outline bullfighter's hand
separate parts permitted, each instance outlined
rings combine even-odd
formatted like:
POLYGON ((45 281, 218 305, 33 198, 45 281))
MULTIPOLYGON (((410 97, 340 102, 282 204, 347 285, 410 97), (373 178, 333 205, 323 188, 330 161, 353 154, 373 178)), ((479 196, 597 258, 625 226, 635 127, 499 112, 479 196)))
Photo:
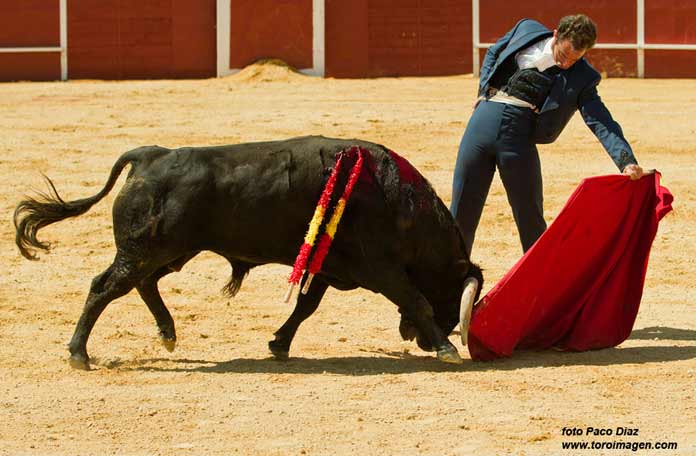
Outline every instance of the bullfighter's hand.
POLYGON ((641 178, 645 174, 641 166, 634 164, 629 164, 623 169, 623 174, 629 176, 631 180, 636 180, 641 178))

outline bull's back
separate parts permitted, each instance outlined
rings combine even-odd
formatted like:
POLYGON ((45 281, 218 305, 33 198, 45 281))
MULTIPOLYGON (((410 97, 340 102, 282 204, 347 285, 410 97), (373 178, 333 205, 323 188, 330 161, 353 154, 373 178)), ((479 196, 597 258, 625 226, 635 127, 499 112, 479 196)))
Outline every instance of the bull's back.
MULTIPOLYGON (((216 205, 220 210, 216 217, 216 226, 211 228, 215 240, 223 239, 226 247, 234 245, 238 250, 234 253, 252 260, 277 262, 290 264, 294 261, 327 180, 335 166, 337 153, 356 145, 367 148, 371 156, 384 154, 383 148, 374 144, 355 140, 342 140, 320 137, 302 137, 285 141, 245 144, 212 150, 220 155, 215 166, 215 192, 221 204, 216 205)), ((384 216, 384 202, 381 192, 371 192, 375 196, 368 201, 351 200, 343 217, 340 228, 343 234, 338 236, 334 246, 335 252, 352 248, 345 245, 353 240, 354 236, 346 227, 365 224, 365 220, 376 220, 375 213, 384 216)), ((350 163, 343 170, 335 188, 334 201, 342 194, 350 163)), ((378 227, 380 220, 368 222, 378 227)))
MULTIPOLYGON (((211 250, 253 262, 263 263, 270 262, 289 263, 294 260, 329 174, 335 165, 337 152, 355 145, 365 147, 372 154, 385 154, 381 146, 359 140, 342 140, 319 137, 303 137, 282 141, 250 143, 226 146, 176 149, 141 158, 134 168, 114 207, 116 237, 125 240, 141 233, 155 234, 164 242, 191 250, 211 250)), ((357 211, 362 219, 370 218, 369 213, 384 210, 380 198, 361 204, 359 212, 350 206, 343 217, 347 224, 357 211)), ((343 188, 337 186, 336 191, 339 195, 343 188)))

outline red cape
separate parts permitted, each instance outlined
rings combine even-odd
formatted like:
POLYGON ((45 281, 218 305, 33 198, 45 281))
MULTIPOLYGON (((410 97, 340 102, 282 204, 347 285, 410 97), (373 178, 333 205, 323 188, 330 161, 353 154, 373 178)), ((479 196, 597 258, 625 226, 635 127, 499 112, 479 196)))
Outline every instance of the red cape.
POLYGON ((488 360, 511 355, 514 349, 543 349, 554 347, 575 351, 604 348, 618 345, 630 335, 640 304, 650 249, 655 236, 659 220, 670 211, 673 198, 670 192, 659 184, 661 174, 655 173, 634 181, 623 175, 602 176, 585 179, 575 191, 552 225, 517 263, 481 300, 474 310, 469 331, 469 350, 473 360, 488 360))

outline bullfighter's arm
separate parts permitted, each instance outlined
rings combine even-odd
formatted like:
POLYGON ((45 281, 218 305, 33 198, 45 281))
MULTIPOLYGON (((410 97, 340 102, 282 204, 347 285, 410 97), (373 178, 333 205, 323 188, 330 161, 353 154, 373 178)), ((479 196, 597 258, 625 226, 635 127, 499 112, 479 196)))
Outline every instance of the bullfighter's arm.
POLYGON ((597 91, 597 86, 600 80, 599 77, 596 81, 586 87, 581 94, 578 101, 578 107, 585 123, 599 140, 620 171, 630 175, 632 171, 639 167, 631 147, 624 137, 623 132, 620 126, 612 117, 609 111, 601 99, 597 91))

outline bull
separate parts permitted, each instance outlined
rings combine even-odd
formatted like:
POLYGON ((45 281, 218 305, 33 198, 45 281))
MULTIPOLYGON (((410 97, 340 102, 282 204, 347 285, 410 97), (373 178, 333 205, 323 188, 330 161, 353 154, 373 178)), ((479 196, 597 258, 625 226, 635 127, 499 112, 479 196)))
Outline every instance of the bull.
MULTIPOLYGON (((48 251, 51 245, 36 238, 39 230, 47 225, 83 214, 110 192, 125 166, 131 164, 128 176, 112 207, 116 254, 112 264, 92 280, 89 294, 68 346, 72 368, 90 369, 86 345, 93 326, 108 304, 135 288, 154 317, 161 341, 170 352, 175 348, 176 336, 174 321, 160 295, 157 282, 168 273, 178 271, 201 251, 215 252, 228 260, 233 272, 223 291, 234 297, 251 268, 272 262, 292 266, 321 192, 340 155, 354 164, 356 153, 363 153, 363 166, 322 269, 308 285, 306 294, 299 294, 293 312, 267 345, 277 359, 287 359, 291 344, 300 324, 316 310, 328 286, 344 291, 360 287, 379 293, 397 305, 401 318, 399 329, 404 340, 414 340, 423 350, 436 351, 438 360, 451 363, 463 362, 447 337, 461 320, 463 337, 466 333, 467 320, 483 280, 480 268, 471 262, 454 219, 428 182, 404 159, 383 146, 360 140, 344 140, 313 136, 279 141, 220 146, 170 149, 157 146, 140 147, 125 153, 116 161, 102 190, 93 196, 73 201, 63 201, 50 178, 46 177, 50 192, 20 201, 15 211, 16 244, 24 257, 37 260, 36 249, 48 251)), ((349 168, 338 174, 337 189, 347 183, 349 168)), ((308 280, 305 273, 301 286, 308 280)))

